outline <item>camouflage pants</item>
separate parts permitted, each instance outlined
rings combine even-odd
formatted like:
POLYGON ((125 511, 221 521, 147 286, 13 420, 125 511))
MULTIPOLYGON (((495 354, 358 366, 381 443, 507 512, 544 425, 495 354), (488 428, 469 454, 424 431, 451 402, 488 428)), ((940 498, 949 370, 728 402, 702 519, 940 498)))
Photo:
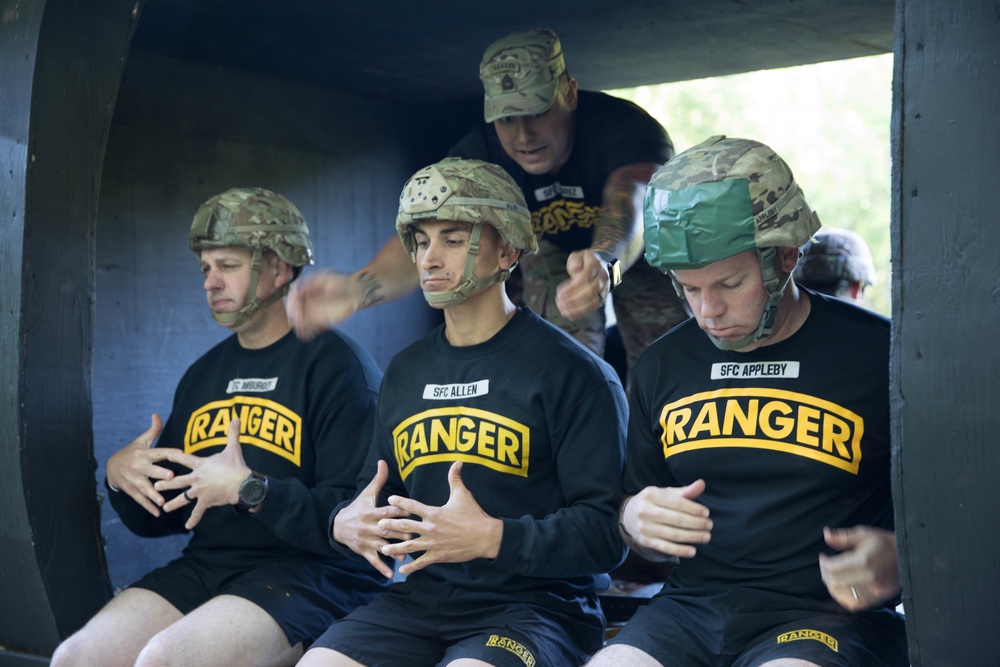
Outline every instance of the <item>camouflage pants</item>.
MULTIPOLYGON (((648 265, 643 257, 624 274, 622 282, 612 295, 612 303, 627 356, 627 367, 629 372, 642 351, 654 340, 671 328, 689 317, 685 303, 676 295, 670 279, 648 265)), ((604 309, 600 309, 580 321, 572 322, 561 316, 556 305, 556 287, 568 278, 566 263, 569 252, 539 238, 539 252, 525 255, 520 264, 523 275, 523 302, 533 311, 565 331, 599 356, 605 356, 606 326, 604 309)))

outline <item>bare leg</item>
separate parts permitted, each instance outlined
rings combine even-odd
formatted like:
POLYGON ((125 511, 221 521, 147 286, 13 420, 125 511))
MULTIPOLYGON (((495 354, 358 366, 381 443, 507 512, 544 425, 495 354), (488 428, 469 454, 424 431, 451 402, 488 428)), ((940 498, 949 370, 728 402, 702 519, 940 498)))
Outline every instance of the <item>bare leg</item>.
POLYGON ((135 662, 136 667, 214 667, 225 664, 266 667, 293 666, 302 655, 302 643, 292 646, 276 621, 260 607, 242 598, 229 595, 223 595, 212 599, 165 629, 150 640, 135 662))
POLYGON ((622 644, 617 644, 601 649, 584 667, 666 667, 646 653, 636 648, 622 644))
POLYGON ((158 594, 143 589, 131 588, 123 591, 109 602, 81 629, 65 640, 56 650, 50 662, 51 667, 132 667, 140 652, 150 639, 182 617, 179 611, 158 594))
POLYGON ((338 652, 327 648, 315 647, 306 652, 303 658, 297 663, 297 667, 365 667, 364 665, 338 652))

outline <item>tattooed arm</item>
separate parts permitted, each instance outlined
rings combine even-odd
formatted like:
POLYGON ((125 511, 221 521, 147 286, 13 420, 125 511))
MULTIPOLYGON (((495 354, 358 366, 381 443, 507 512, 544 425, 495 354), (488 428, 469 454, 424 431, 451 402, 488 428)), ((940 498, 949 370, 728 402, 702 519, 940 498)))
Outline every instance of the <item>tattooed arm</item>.
POLYGON ((557 287, 557 304, 562 315, 570 320, 579 320, 589 315, 602 306, 610 291, 610 279, 606 263, 594 253, 604 252, 620 260, 622 272, 629 268, 640 258, 643 249, 642 228, 642 204, 646 186, 650 178, 660 165, 653 163, 635 163, 622 166, 612 172, 604 186, 601 211, 596 224, 591 248, 571 253, 567 261, 567 271, 569 278, 557 287))
POLYGON ((307 340, 344 322, 359 310, 403 297, 418 288, 419 282, 417 270, 398 237, 392 237, 382 248, 369 264, 352 274, 329 271, 318 271, 305 276, 294 284, 287 300, 288 317, 300 338, 307 340))
POLYGON ((591 250, 607 252, 620 260, 623 271, 632 266, 640 257, 643 249, 642 230, 643 232, 642 209, 645 190, 650 178, 661 165, 654 163, 636 163, 622 166, 611 173, 603 189, 601 212, 595 226, 591 250))

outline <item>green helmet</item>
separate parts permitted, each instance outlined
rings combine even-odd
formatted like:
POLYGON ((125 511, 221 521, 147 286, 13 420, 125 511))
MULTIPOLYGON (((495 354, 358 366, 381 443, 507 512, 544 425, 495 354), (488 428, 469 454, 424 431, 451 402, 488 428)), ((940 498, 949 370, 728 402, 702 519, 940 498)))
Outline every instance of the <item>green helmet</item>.
MULTIPOLYGON (((644 237, 647 263, 664 272, 681 269, 697 269, 748 250, 756 250, 760 258, 762 275, 769 299, 757 331, 739 342, 727 343, 710 336, 721 349, 739 349, 771 334, 777 305, 790 277, 778 278, 774 268, 775 247, 801 247, 820 227, 818 216, 810 209, 787 164, 768 146, 752 140, 714 136, 678 155, 654 173, 647 188, 644 206, 644 237)), ((675 287, 683 298, 683 292, 675 281, 675 287)))
POLYGON ((425 293, 425 298, 433 305, 450 306, 462 302, 473 291, 506 280, 514 267, 485 278, 476 278, 472 273, 478 251, 482 224, 491 225, 508 245, 526 252, 538 250, 531 224, 531 218, 521 190, 505 170, 494 164, 477 160, 448 158, 419 170, 407 181, 401 193, 396 228, 405 248, 416 262, 416 243, 413 223, 422 220, 440 220, 468 222, 473 225, 466 265, 461 284, 453 290, 437 293, 425 293))
POLYGON ((313 263, 312 247, 307 226, 301 213, 289 200, 277 193, 261 188, 233 188, 211 198, 201 205, 194 216, 189 235, 189 247, 198 255, 201 250, 236 246, 252 248, 252 273, 244 307, 235 313, 213 314, 213 319, 222 324, 237 326, 248 320, 257 311, 283 298, 288 290, 288 284, 261 302, 256 298, 256 290, 264 249, 272 250, 282 261, 297 269, 313 263))

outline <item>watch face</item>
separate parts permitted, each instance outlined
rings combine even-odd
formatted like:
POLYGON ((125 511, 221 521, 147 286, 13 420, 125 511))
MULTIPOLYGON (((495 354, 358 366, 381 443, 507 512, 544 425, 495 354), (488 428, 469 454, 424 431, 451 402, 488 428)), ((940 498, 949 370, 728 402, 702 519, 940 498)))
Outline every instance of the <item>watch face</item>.
POLYGON ((267 492, 267 485, 265 481, 254 477, 248 479, 241 485, 240 492, 240 501, 249 506, 255 506, 263 501, 267 492))

